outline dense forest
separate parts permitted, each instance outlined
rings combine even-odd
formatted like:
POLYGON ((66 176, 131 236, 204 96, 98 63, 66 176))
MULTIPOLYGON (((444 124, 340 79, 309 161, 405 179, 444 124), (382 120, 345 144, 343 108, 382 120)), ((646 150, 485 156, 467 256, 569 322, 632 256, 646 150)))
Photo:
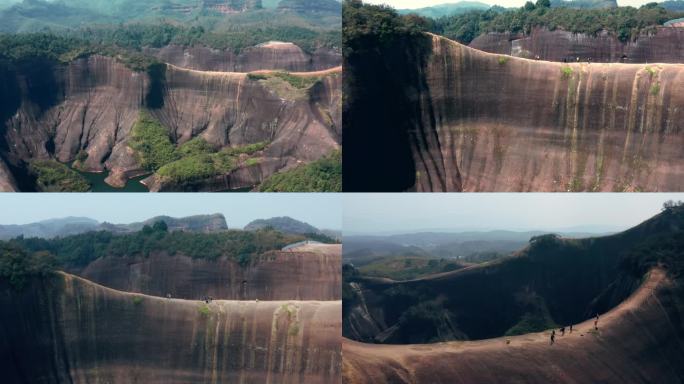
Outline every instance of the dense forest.
POLYGON ((307 239, 330 243, 335 243, 333 239, 320 234, 305 234, 301 235, 287 234, 268 228, 252 231, 234 230, 212 233, 203 233, 180 231, 169 231, 165 222, 159 221, 151 225, 145 225, 141 231, 128 234, 117 234, 107 231, 96 231, 75 235, 50 239, 18 237, 7 242, 0 242, 3 249, 21 249, 25 254, 54 255, 56 265, 66 267, 82 267, 100 257, 147 256, 152 252, 164 252, 170 255, 178 255, 213 260, 225 256, 245 265, 249 264, 252 257, 271 250, 278 250, 287 245, 307 239))
POLYGON ((501 7, 493 7, 485 11, 476 10, 456 15, 434 19, 425 18, 414 14, 400 15, 390 7, 363 4, 360 0, 346 0, 343 11, 343 42, 345 50, 354 50, 363 45, 364 39, 375 38, 381 43, 419 32, 432 32, 466 44, 483 33, 494 32, 528 33, 535 27, 544 27, 552 30, 561 29, 576 33, 595 35, 605 30, 624 41, 636 38, 641 33, 646 33, 672 19, 684 17, 684 12, 667 10, 657 3, 646 4, 639 8, 629 7, 622 7, 603 9, 578 9, 562 7, 552 8, 550 0, 538 0, 534 3, 528 1, 523 7, 516 9, 505 9, 501 7))
POLYGON ((652 31, 657 26, 662 25, 669 20, 684 16, 682 12, 670 11, 666 10, 657 3, 649 3, 639 8, 627 7, 621 7, 606 9, 589 9, 551 8, 549 0, 539 0, 535 3, 527 2, 525 6, 518 9, 503 11, 494 8, 486 11, 475 11, 461 15, 437 19, 431 26, 432 31, 463 43, 468 43, 481 34, 488 32, 499 32, 528 33, 535 27, 545 27, 551 30, 561 29, 575 33, 583 33, 591 35, 595 35, 605 30, 616 36, 622 41, 634 39, 641 33, 652 31))
POLYGON ((321 48, 339 49, 341 45, 339 3, 334 0, 296 0, 280 1, 275 8, 266 9, 259 2, 239 13, 225 14, 215 11, 208 2, 202 2, 202 7, 195 1, 175 5, 162 0, 155 4, 137 1, 121 0, 87 2, 74 0, 59 2, 47 2, 40 0, 30 0, 0 11, 0 36, 0 58, 15 62, 40 58, 65 63, 80 57, 96 54, 116 57, 133 69, 144 70, 157 61, 143 54, 143 48, 157 48, 172 44, 187 46, 204 46, 238 53, 247 48, 269 41, 290 41, 309 53, 321 48))

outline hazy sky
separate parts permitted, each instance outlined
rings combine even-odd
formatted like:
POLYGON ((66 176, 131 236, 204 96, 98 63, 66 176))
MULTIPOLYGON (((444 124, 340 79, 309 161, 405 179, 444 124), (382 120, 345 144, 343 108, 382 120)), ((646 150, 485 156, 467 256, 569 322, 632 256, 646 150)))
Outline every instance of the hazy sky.
POLYGON ((230 228, 240 228, 255 219, 279 216, 289 216, 308 223, 318 228, 341 229, 342 213, 342 196, 338 194, 319 194, 303 193, 299 194, 221 193, 206 194, 200 193, 180 193, 176 194, 158 193, 145 194, 135 193, 125 193, 103 194, 98 193, 80 194, 63 194, 43 193, 37 194, 15 193, 0 194, 0 224, 23 224, 53 218, 72 216, 88 217, 101 221, 107 221, 115 223, 126 223, 143 220, 160 215, 179 217, 200 214, 223 213, 230 228))
MULTIPOLYGON (((408 9, 426 7, 434 5, 449 3, 456 3, 458 0, 449 1, 451 0, 364 0, 364 2, 371 4, 385 4, 399 9, 410 8, 408 9)), ((504 7, 519 7, 525 4, 526 0, 472 0, 492 5, 498 5, 504 7)), ((638 0, 618 0, 618 6, 629 6, 638 7, 644 4, 654 1, 638 0)), ((665 0, 654 0, 657 2, 661 2, 665 0)))
POLYGON ((608 193, 543 194, 529 193, 510 194, 502 193, 489 194, 483 193, 449 194, 440 193, 422 194, 405 194, 345 194, 344 199, 344 216, 343 229, 345 233, 390 233, 440 229, 445 230, 489 230, 500 229, 517 231, 536 230, 550 231, 564 229, 591 231, 622 230, 637 224, 658 213, 665 200, 684 200, 684 194, 608 193))

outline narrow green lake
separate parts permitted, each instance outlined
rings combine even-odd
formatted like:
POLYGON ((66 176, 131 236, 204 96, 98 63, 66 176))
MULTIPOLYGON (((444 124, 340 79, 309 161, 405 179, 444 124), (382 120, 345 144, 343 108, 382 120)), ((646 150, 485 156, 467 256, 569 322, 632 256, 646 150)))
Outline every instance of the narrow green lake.
POLYGON ((123 188, 118 188, 108 185, 105 181, 109 174, 109 171, 106 171, 98 173, 84 172, 75 170, 81 175, 91 184, 91 192, 148 192, 147 187, 139 182, 150 175, 145 175, 133 178, 128 180, 123 188))

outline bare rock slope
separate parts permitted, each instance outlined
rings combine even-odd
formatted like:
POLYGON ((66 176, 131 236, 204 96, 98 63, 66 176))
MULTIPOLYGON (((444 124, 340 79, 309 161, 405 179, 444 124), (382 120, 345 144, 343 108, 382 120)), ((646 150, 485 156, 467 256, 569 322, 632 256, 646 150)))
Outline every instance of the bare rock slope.
MULTIPOLYGON (((120 383, 303 383, 339 383, 341 358, 340 341, 340 301, 213 301, 209 303, 157 297, 115 291, 68 274, 59 273, 50 278, 32 280, 23 291, 0 296, 0 307, 14 309, 0 313, 0 365, 6 382, 77 383, 97 382, 120 383)), ((1 290, 8 294, 12 288, 2 282, 1 290)))
POLYGON ((404 44, 355 66, 350 88, 349 105, 345 105, 345 138, 350 144, 344 167, 351 175, 345 181, 345 188, 356 190, 473 191, 678 191, 684 189, 684 108, 684 93, 679 85, 684 83, 684 64, 637 64, 563 63, 531 60, 485 53, 435 35, 428 35, 404 44), (384 98, 377 98, 375 88, 387 90, 384 98), (388 150, 374 152, 384 139, 388 150), (379 65, 387 69, 378 73, 379 65))

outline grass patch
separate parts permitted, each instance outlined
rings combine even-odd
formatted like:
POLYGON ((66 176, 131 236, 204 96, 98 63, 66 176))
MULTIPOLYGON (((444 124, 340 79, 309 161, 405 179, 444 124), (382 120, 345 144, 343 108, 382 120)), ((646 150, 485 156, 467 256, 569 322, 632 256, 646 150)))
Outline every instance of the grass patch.
POLYGON ((248 73, 247 76, 248 79, 253 81, 264 80, 268 79, 268 76, 264 74, 250 73, 248 73))
POLYGON ((573 72, 573 69, 569 66, 562 66, 560 70, 561 72, 561 78, 564 79, 568 79, 572 76, 573 72))
POLYGON ((655 68, 648 66, 646 68, 645 66, 645 71, 648 72, 651 79, 657 74, 657 70, 655 68))
POLYGON ((499 56, 498 59, 498 63, 499 65, 503 65, 507 63, 509 61, 509 57, 505 56, 499 56))
POLYGON ((141 111, 138 120, 135 124, 132 131, 132 136, 129 145, 136 153, 139 162, 144 169, 151 171, 155 171, 164 165, 176 160, 178 157, 174 146, 170 139, 168 130, 158 121, 146 112, 141 111))
POLYGON ((658 83, 654 84, 653 84, 650 89, 650 93, 655 96, 657 96, 660 92, 660 84, 658 83))
POLYGON ((288 331, 288 335, 293 336, 299 335, 298 334, 300 330, 299 323, 297 322, 293 322, 289 327, 288 331))
POLYGON ((308 89, 321 79, 320 77, 312 76, 299 76, 293 75, 287 72, 277 72, 273 75, 285 81, 295 88, 300 89, 308 89))
POLYGON ((180 156, 191 156, 196 155, 207 154, 215 152, 215 150, 207 141, 200 137, 196 137, 179 146, 176 153, 180 156))
POLYGON ((205 304, 202 304, 198 309, 199 314, 203 317, 207 317, 210 315, 210 311, 209 307, 205 304))
POLYGON ((259 190, 263 192, 342 192, 342 158, 341 151, 334 151, 333 153, 309 164, 303 165, 287 171, 277 173, 271 176, 260 185, 259 190))
POLYGON ((134 305, 138 306, 139 305, 143 302, 143 298, 139 296, 134 296, 132 302, 133 300, 134 305))
POLYGON ((230 155, 235 155, 246 154, 250 155, 256 152, 264 150, 267 146, 269 142, 260 142, 237 147, 227 148, 222 151, 230 155))
POLYGON ((71 169, 67 166, 55 160, 35 160, 30 163, 29 170, 36 178, 36 185, 38 190, 42 192, 85 192, 90 189, 90 185, 86 179, 77 172, 71 169))

